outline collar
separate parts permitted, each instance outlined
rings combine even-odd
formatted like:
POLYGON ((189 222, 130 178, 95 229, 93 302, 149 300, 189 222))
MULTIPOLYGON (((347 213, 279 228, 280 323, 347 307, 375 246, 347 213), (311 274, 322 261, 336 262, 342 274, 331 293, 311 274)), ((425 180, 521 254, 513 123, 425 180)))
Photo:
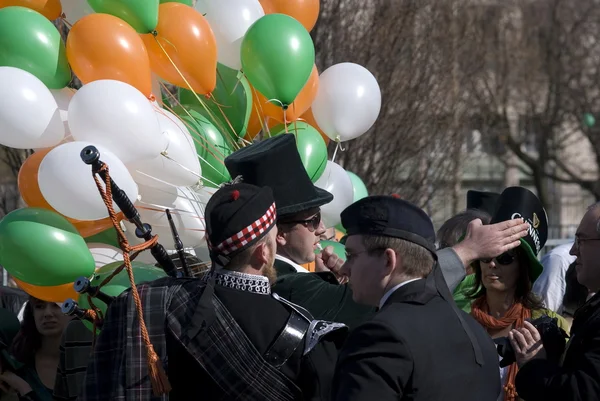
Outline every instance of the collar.
POLYGON ((209 277, 214 276, 216 284, 222 287, 234 289, 262 295, 271 295, 271 286, 268 278, 264 276, 231 271, 218 267, 213 273, 204 275, 202 279, 204 281, 208 281, 209 277))
POLYGON ((411 279, 398 284, 387 291, 381 299, 379 305, 379 310, 383 307, 385 303, 388 299, 396 290, 409 283, 419 280, 419 278, 414 278, 416 279, 411 279))
POLYGON ((295 268, 296 272, 303 273, 308 273, 309 271, 305 268, 285 257, 278 254, 276 254, 275 259, 279 260, 288 264, 294 268, 295 268))

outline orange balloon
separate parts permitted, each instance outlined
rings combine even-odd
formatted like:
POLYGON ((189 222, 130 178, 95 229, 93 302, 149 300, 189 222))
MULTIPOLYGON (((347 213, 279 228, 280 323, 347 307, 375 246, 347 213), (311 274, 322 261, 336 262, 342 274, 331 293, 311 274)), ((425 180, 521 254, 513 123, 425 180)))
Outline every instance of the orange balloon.
MULTIPOLYGON (((302 114, 306 112, 310 107, 317 95, 319 83, 319 74, 315 65, 306 84, 293 102, 285 112, 285 117, 286 123, 292 122, 298 120, 302 114)), ((258 93, 258 101, 261 103, 264 114, 277 120, 283 123, 284 119, 284 112, 281 107, 270 102, 262 94, 258 93)))
POLYGON ((309 262, 311 263, 302 264, 301 266, 308 270, 310 272, 315 272, 316 270, 316 266, 315 262, 309 262))
POLYGON ((312 30, 316 23, 319 15, 320 7, 320 0, 259 0, 264 9, 265 14, 272 14, 276 13, 289 15, 299 21, 308 31, 312 30))
POLYGON ((62 8, 60 0, 0 0, 0 8, 12 6, 19 6, 31 9, 43 15, 50 20, 54 20, 60 17, 62 13, 62 8))
POLYGON ((59 302, 61 303, 70 298, 76 300, 79 298, 79 294, 74 289, 73 283, 69 283, 56 286, 37 286, 29 284, 12 277, 16 284, 29 295, 47 302, 59 302))
POLYGON ((319 127, 314 117, 312 110, 312 108, 309 108, 300 118, 300 120, 303 120, 310 125, 316 129, 324 139, 326 145, 329 143, 330 139, 319 127))
MULTIPOLYGON (((18 175, 18 185, 21 196, 26 204, 30 207, 34 207, 46 209, 58 213, 45 199, 42 194, 38 184, 38 173, 39 167, 43 159, 53 148, 41 150, 30 155, 22 165, 18 175)), ((74 225, 82 237, 86 238, 107 230, 113 226, 112 222, 109 218, 93 221, 81 221, 63 216, 74 225)), ((118 216, 120 221, 123 217, 121 212, 118 216)))
POLYGON ((174 2, 170 2, 159 5, 159 21, 156 29, 157 35, 149 34, 141 35, 149 54, 152 71, 165 80, 180 87, 190 89, 199 94, 210 94, 216 86, 217 68, 217 47, 215 38, 209 23, 200 13, 190 6, 174 2))
POLYGON ((74 72, 83 83, 87 83, 98 80, 107 79, 122 81, 135 87, 148 97, 152 96, 152 88, 150 62, 146 48, 142 40, 134 29, 124 21, 112 15, 98 13, 85 16, 74 24, 67 37, 66 50, 68 60, 74 72))

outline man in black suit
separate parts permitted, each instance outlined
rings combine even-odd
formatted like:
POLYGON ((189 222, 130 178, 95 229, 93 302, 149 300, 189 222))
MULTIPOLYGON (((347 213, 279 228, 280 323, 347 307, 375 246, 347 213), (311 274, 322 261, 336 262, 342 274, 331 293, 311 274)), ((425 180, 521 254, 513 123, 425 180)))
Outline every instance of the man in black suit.
POLYGON ((386 196, 371 196, 358 201, 342 212, 342 222, 347 231, 346 249, 348 258, 342 270, 349 276, 355 301, 379 307, 378 313, 369 321, 357 327, 350 335, 339 356, 333 387, 333 399, 339 401, 404 400, 427 401, 495 401, 500 393, 498 355, 491 339, 482 327, 454 304, 437 264, 434 244, 435 232, 431 221, 424 211, 404 200, 386 196))
POLYGON ((576 257, 577 280, 590 291, 597 293, 575 312, 569 340, 563 355, 556 355, 551 348, 546 348, 539 332, 534 326, 527 322, 523 328, 511 331, 509 335, 520 367, 515 383, 519 397, 527 401, 596 401, 600 399, 600 264, 600 203, 596 203, 585 214, 576 232, 575 241, 570 253, 576 257))

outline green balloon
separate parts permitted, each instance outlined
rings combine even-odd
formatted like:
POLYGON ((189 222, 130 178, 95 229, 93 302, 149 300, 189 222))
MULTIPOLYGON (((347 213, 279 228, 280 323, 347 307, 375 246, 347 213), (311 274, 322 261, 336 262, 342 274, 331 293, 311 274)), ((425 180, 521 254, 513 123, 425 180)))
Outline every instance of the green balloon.
MULTIPOLYGON (((288 125, 288 133, 293 133, 296 137, 296 144, 303 164, 313 183, 317 181, 321 176, 325 169, 327 162, 328 155, 327 150, 327 145, 318 131, 307 123, 298 121, 288 125)), ((279 124, 271 130, 273 136, 285 134, 285 128, 283 124, 279 124)))
POLYGON ((122 19, 134 28, 138 33, 143 34, 152 32, 156 27, 158 23, 159 0, 87 0, 91 7, 98 13, 110 14, 122 19))
POLYGON ((342 224, 340 222, 339 224, 335 226, 335 230, 336 229, 343 233, 344 234, 346 234, 346 230, 342 224))
POLYGON ((44 83, 49 89, 62 89, 71 81, 71 71, 66 56, 65 46, 57 29, 48 19, 39 13, 30 9, 22 7, 8 7, 0 9, 0 66, 8 66, 22 69, 34 75, 44 83))
POLYGON ((28 284, 40 286, 54 286, 73 282, 81 276, 89 277, 94 273, 95 262, 84 240, 79 234, 74 226, 63 217, 56 213, 48 210, 35 208, 25 208, 11 212, 0 221, 0 263, 12 276, 28 284))
POLYGON ((591 128, 592 127, 595 125, 596 121, 595 117, 590 113, 585 113, 584 116, 584 123, 586 126, 591 128))
MULTIPOLYGON (((202 99, 210 113, 199 103, 197 98, 193 92, 187 89, 179 88, 180 102, 183 105, 190 105, 195 110, 205 117, 223 132, 227 133, 236 143, 240 137, 245 135, 252 108, 252 93, 247 79, 238 71, 218 63, 217 72, 217 84, 215 90, 211 93, 212 99, 202 99)), ((198 95, 201 99, 204 95, 198 95)))
POLYGON ((92 236, 85 238, 85 242, 89 244, 92 243, 97 243, 110 245, 117 248, 121 248, 118 241, 118 236, 115 228, 111 228, 92 236))
POLYGON ((193 138, 196 149, 200 162, 204 184, 209 187, 215 187, 223 183, 231 180, 230 175, 225 166, 223 160, 232 153, 231 147, 225 139, 212 123, 197 111, 186 107, 185 110, 179 106, 174 108, 174 110, 184 122, 193 138))
MULTIPOLYGON (((132 265, 134 276, 134 280, 136 284, 152 281, 166 276, 166 273, 161 269, 151 265, 133 261, 132 265)), ((127 289, 131 287, 127 270, 123 269, 122 271, 112 278, 110 282, 103 286, 101 290, 108 295, 113 296, 118 296, 127 289)), ((114 262, 98 269, 91 280, 92 286, 97 286, 103 282, 110 274, 122 264, 122 262, 114 262)), ((92 309, 87 295, 82 295, 79 299, 79 306, 85 309, 92 309)), ((93 298, 94 305, 105 314, 108 306, 97 298, 93 298)), ((84 320, 84 324, 91 330, 94 326, 90 323, 84 320)))
POLYGON ((368 196, 368 191, 363 181, 355 174, 351 172, 347 171, 347 173, 352 181, 354 198, 353 196, 353 202, 357 201, 368 196))
POLYGON ((241 46, 241 59, 243 70, 250 83, 269 100, 276 99, 286 107, 291 104, 309 79, 315 60, 315 48, 309 33, 300 22, 289 16, 282 14, 269 14, 261 18, 250 27, 243 39, 241 46))
MULTIPOLYGON (((324 240, 319 242, 323 249, 327 247, 328 246, 332 246, 335 254, 341 259, 345 262, 346 260, 346 255, 345 246, 339 242, 333 241, 324 240)), ((317 254, 321 253, 321 250, 317 249, 316 251, 315 249, 315 254, 317 254)))
POLYGON ((173 2, 179 3, 187 5, 191 7, 193 6, 192 0, 160 0, 160 4, 166 3, 173 2))

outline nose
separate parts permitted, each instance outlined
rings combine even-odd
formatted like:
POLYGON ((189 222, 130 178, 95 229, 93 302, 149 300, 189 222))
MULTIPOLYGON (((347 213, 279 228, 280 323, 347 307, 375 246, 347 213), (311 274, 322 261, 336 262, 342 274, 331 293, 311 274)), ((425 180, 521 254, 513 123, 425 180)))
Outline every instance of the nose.
POLYGON ((569 252, 570 255, 574 256, 578 256, 578 245, 577 241, 575 241, 572 246, 569 252))
POLYGON ((49 303, 46 304, 44 308, 44 316, 50 316, 54 315, 54 307, 53 309, 54 304, 49 302, 49 303))
POLYGON ((492 259, 489 264, 488 263, 490 269, 494 269, 498 267, 497 266, 495 260, 496 259, 492 259))
POLYGON ((315 233, 317 236, 321 236, 322 235, 326 232, 326 228, 322 219, 319 224, 318 228, 315 233))
POLYGON ((339 274, 342 275, 349 277, 350 277, 350 268, 348 263, 344 263, 340 269, 339 270, 339 274))

